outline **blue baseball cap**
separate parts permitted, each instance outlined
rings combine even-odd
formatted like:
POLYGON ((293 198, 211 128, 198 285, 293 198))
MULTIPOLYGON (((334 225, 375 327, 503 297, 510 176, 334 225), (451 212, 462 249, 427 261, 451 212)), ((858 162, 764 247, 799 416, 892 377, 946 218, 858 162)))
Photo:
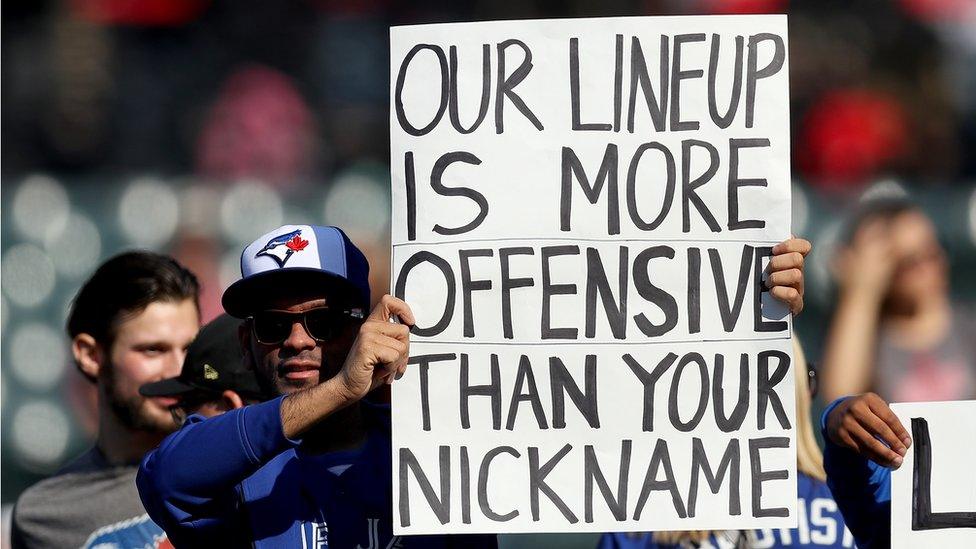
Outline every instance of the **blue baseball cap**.
POLYGON ((246 247, 241 256, 241 278, 225 290, 221 301, 225 311, 234 317, 245 318, 266 307, 270 300, 298 290, 304 293, 321 287, 324 294, 341 298, 349 306, 367 309, 371 300, 368 278, 369 267, 366 258, 341 229, 330 226, 298 225, 285 225, 263 235, 246 247))

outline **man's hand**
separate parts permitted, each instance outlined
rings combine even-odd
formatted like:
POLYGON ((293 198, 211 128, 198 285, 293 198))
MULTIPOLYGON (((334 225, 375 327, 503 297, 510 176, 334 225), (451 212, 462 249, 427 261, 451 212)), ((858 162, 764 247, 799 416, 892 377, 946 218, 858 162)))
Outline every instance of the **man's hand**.
POLYGON ((409 355, 409 327, 415 323, 415 319, 408 305, 404 301, 386 294, 362 324, 350 350, 342 369, 336 377, 339 382, 338 389, 343 396, 351 402, 357 401, 384 382, 391 383, 394 378, 398 378, 405 372, 409 355), (393 323, 390 319, 398 319, 400 323, 393 323))
POLYGON ((827 436, 834 444, 852 450, 882 466, 894 468, 900 467, 911 441, 909 434, 884 400, 874 393, 867 393, 854 397, 848 398, 831 411, 826 420, 827 436))
POLYGON ((791 238, 780 243, 773 247, 769 267, 770 273, 768 279, 769 290, 771 295, 787 304, 794 315, 798 314, 803 310, 804 284, 804 278, 803 269, 805 257, 812 249, 811 243, 805 239, 791 238))
POLYGON ((282 431, 287 438, 292 439, 300 437, 316 424, 337 411, 360 400, 374 388, 399 376, 406 370, 409 353, 409 327, 415 323, 415 319, 407 303, 386 294, 361 326, 339 373, 316 386, 293 393, 284 398, 281 405, 282 431), (399 319, 400 323, 393 323, 390 319, 399 319))

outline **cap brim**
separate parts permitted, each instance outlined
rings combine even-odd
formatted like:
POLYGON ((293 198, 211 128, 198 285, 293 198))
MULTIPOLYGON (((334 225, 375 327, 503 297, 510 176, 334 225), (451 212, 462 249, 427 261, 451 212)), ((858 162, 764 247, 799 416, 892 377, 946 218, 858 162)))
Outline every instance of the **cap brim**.
POLYGON ((361 290, 341 276, 315 268, 293 267, 262 272, 236 281, 224 291, 222 298, 222 304, 225 311, 232 316, 239 318, 246 318, 255 312, 267 308, 271 303, 289 293, 293 293, 299 288, 305 293, 314 292, 316 288, 321 288, 323 296, 338 292, 349 292, 356 298, 353 304, 368 307, 368 303, 357 303, 365 300, 361 290))
POLYGON ((159 381, 142 385, 139 389, 139 393, 143 396, 149 397, 162 396, 176 396, 199 390, 195 387, 185 382, 178 378, 170 378, 159 381))

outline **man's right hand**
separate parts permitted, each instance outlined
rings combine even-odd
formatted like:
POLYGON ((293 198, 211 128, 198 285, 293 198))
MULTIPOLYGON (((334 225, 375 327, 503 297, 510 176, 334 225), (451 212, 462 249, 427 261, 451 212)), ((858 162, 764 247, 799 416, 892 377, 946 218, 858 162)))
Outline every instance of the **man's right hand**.
POLYGON ((874 393, 866 393, 853 397, 849 397, 834 408, 827 417, 826 424, 827 437, 835 444, 851 450, 885 467, 899 468, 911 442, 909 434, 884 400, 874 393))
POLYGON ((343 397, 352 402, 359 400, 372 390, 384 383, 391 383, 394 378, 398 378, 405 372, 409 355, 409 327, 414 325, 415 319, 410 308, 403 300, 385 294, 361 326, 341 371, 335 378, 338 384, 337 389, 343 397), (399 323, 391 322, 391 319, 398 319, 399 323))
POLYGON ((360 400, 374 388, 399 376, 406 370, 409 353, 409 327, 415 323, 415 318, 406 302, 386 294, 361 326, 340 372, 319 385, 292 394, 284 398, 281 406, 282 432, 289 439, 299 438, 309 429, 333 413, 360 400), (398 318, 400 323, 390 322, 394 318, 398 318))

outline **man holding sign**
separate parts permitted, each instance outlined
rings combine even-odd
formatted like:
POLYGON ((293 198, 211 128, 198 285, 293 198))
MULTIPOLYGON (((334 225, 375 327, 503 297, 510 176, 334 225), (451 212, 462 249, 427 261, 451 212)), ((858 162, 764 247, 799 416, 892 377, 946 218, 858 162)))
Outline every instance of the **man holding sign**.
MULTIPOLYGON (((548 351, 543 343, 645 334, 640 346, 627 348, 620 402, 639 402, 636 431, 653 429, 655 384, 664 391, 657 421, 679 426, 694 437, 686 461, 694 464, 716 498, 701 498, 698 509, 710 512, 724 500, 738 509, 738 476, 745 467, 753 496, 745 505, 753 516, 781 517, 789 511, 762 491, 795 494, 795 486, 776 487, 796 465, 788 437, 793 409, 788 316, 803 307, 803 258, 811 247, 805 240, 788 239, 788 182, 779 169, 789 143, 773 142, 776 184, 728 171, 729 186, 717 194, 707 182, 721 169, 716 164, 693 176, 712 149, 689 138, 686 155, 684 203, 698 213, 683 217, 697 226, 710 206, 728 204, 727 225, 745 232, 700 248, 682 242, 680 217, 664 216, 658 245, 593 246, 584 252, 570 245, 471 247, 454 240, 455 254, 446 260, 440 243, 423 244, 418 237, 476 231, 479 224, 521 231, 531 227, 530 211, 516 218, 488 214, 489 201, 472 187, 445 187, 441 176, 451 163, 479 163, 464 152, 437 162, 428 188, 398 169, 394 173, 396 203, 394 252, 395 290, 411 302, 388 296, 363 320, 369 299, 365 258, 337 228, 285 226, 254 241, 242 254, 243 279, 226 290, 223 305, 234 316, 249 317, 241 336, 246 358, 281 398, 205 420, 193 418, 143 462, 138 484, 147 507, 178 544, 253 542, 257 546, 405 547, 494 544, 494 536, 462 538, 393 535, 501 531, 497 525, 471 524, 473 488, 479 512, 502 522, 514 513, 483 489, 489 474, 516 467, 490 466, 495 457, 521 458, 520 451, 509 445, 492 446, 489 457, 429 445, 431 429, 461 407, 463 422, 483 422, 482 407, 491 410, 486 445, 530 420, 554 427, 539 439, 566 438, 562 429, 583 419, 598 429, 606 408, 593 403, 597 358, 586 358, 587 380, 581 383, 575 356, 548 356, 547 380, 533 373, 530 350, 548 351), (416 434, 398 427, 394 449, 375 408, 362 400, 372 387, 405 373, 394 392, 395 420, 416 426, 416 434), (411 490, 430 516, 454 515, 457 527, 410 529, 406 488, 411 490), (526 353, 515 373, 496 356, 486 355, 482 329, 526 353), (471 209, 417 206, 432 193, 469 199, 481 207, 474 220, 462 221, 471 209), (584 264, 586 303, 573 304, 577 285, 565 283, 566 267, 555 264, 574 257, 584 264), (739 187, 768 187, 776 187, 775 197, 748 208, 738 197, 739 187), (722 332, 723 351, 739 351, 734 358, 696 352, 693 343, 722 332), (735 371, 740 404, 724 409, 722 367, 735 371), (701 433, 744 431, 754 435, 743 440, 699 440, 701 433), (707 427, 702 420, 711 396, 722 403, 717 426, 707 427), (440 354, 429 338, 443 335, 461 340, 440 354), (538 387, 551 389, 555 406, 547 414, 538 398, 538 387), (678 248, 685 274, 664 266, 678 248), (502 428, 501 389, 513 396, 502 428), (596 320, 597 304, 612 318, 612 327, 596 320), (741 346, 757 332, 765 334, 758 348, 741 346), (487 305, 496 298, 505 320, 492 325, 499 309, 487 305), (685 402, 700 401, 702 411, 689 414, 685 402), (701 305, 679 310, 675 296, 681 293, 683 302, 701 305), (698 388, 678 380, 699 374, 698 388), (630 314, 622 291, 634 294, 630 314), (409 233, 409 255, 398 238, 409 233), (767 232, 761 214, 776 225, 767 232), (529 296, 529 288, 542 289, 543 295, 529 296), (657 336, 669 347, 653 347, 657 336), (415 315, 414 299, 424 315, 415 315)), ((756 82, 770 77, 785 87, 783 42, 778 35, 758 36, 750 49, 743 116, 726 115, 729 123, 763 125, 753 106, 771 95, 756 82)), ((604 186, 616 193, 616 169, 609 165, 590 186, 575 154, 563 152, 568 185, 560 186, 568 200, 554 220, 574 239, 593 229, 593 219, 570 213, 582 194, 596 202, 604 186)), ((685 459, 680 449, 669 457, 666 440, 644 456, 640 440, 632 460, 652 463, 647 476, 639 474, 641 506, 657 511, 678 501, 693 516, 696 502, 674 488, 673 498, 649 500, 653 492, 670 491, 656 471, 685 459)), ((554 502, 558 460, 534 447, 523 455, 534 479, 509 483, 511 491, 535 490, 532 508, 539 509, 539 493, 554 502)), ((515 87, 532 67, 528 50, 521 60, 498 66, 500 97, 538 128, 515 87)), ((450 48, 421 47, 413 53, 394 45, 394 73, 405 59, 430 51, 447 71, 450 48)), ((761 141, 726 143, 733 166, 765 144, 761 141)), ((608 422, 602 438, 630 452, 616 435, 635 432, 628 422, 608 422)), ((411 94, 395 84, 393 112, 413 117, 411 94)), ((511 165, 497 163, 498 177, 529 185, 537 174, 504 173, 511 165)), ((588 483, 610 494, 606 474, 587 466, 588 483)), ((496 102, 495 129, 505 132, 503 106, 496 102)), ((404 132, 419 136, 436 126, 417 128, 406 122, 404 132)), ((589 448, 587 462, 605 458, 603 449, 589 448)), ((500 51, 522 50, 517 41, 499 43, 500 51)), ((614 529, 586 521, 593 531, 614 529)), ((527 202, 513 193, 507 204, 527 202)), ((743 56, 746 42, 733 39, 743 56)), ((529 27, 553 22, 521 22, 529 27)))
MULTIPOLYGON (((390 442, 385 409, 361 399, 373 388, 404 372, 409 349, 406 326, 415 321, 406 303, 386 295, 367 318, 360 318, 368 300, 365 259, 339 230, 325 227, 285 226, 256 240, 243 254, 244 278, 225 292, 225 308, 233 314, 248 317, 241 333, 246 362, 257 371, 264 387, 281 397, 207 419, 195 416, 144 460, 137 484, 150 515, 164 527, 175 544, 231 546, 253 544, 258 547, 305 546, 326 542, 335 547, 474 547, 495 545, 493 536, 432 537, 428 536, 393 537, 390 513, 390 442), (267 248, 269 241, 298 231, 292 253, 267 248), (307 247, 316 257, 304 262, 307 247), (396 315, 404 325, 388 322, 396 315)), ((791 270, 808 243, 793 239, 777 247, 770 278, 775 294, 790 294, 790 308, 802 309, 802 264, 795 282, 776 284, 785 276, 794 281, 791 270)))
POLYGON ((222 299, 230 315, 246 319, 239 331, 245 363, 255 372, 264 392, 279 398, 206 419, 196 414, 143 461, 136 484, 148 511, 170 535, 174 545, 192 547, 358 547, 374 549, 389 547, 494 547, 494 536, 417 537, 404 540, 391 536, 388 407, 361 401, 370 391, 404 373, 408 354, 408 327, 414 319, 407 304, 385 295, 368 316, 364 315, 370 302, 367 260, 339 228, 296 225, 281 227, 255 240, 242 254, 242 278, 228 288, 222 299), (404 324, 390 323, 396 317, 404 324))

